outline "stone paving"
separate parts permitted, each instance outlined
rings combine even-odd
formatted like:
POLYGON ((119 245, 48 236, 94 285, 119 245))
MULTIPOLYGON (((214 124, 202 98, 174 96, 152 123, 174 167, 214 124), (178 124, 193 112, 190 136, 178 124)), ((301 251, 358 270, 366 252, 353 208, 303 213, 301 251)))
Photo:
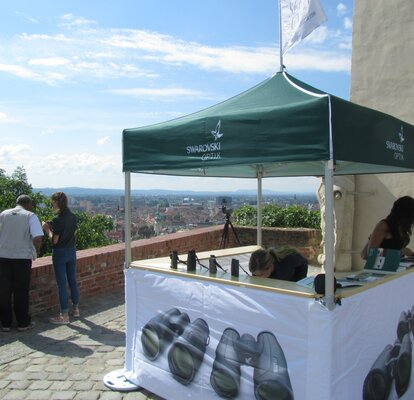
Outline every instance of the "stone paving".
POLYGON ((107 373, 123 368, 125 347, 125 320, 123 291, 119 290, 108 295, 86 299, 81 309, 81 318, 65 326, 58 326, 48 323, 49 314, 33 316, 36 325, 33 330, 22 332, 13 329, 9 332, 0 332, 0 399, 5 400, 73 400, 86 400, 151 399, 162 400, 161 398, 143 390, 127 392, 112 391, 104 385, 103 378, 107 373))

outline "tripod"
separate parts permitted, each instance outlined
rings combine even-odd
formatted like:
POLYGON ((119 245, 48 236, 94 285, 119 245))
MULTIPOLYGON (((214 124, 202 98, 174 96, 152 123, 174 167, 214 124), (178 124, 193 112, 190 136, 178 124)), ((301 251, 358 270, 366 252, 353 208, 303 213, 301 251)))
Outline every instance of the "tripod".
POLYGON ((224 248, 228 245, 229 239, 229 227, 230 227, 235 237, 238 244, 241 245, 239 238, 235 229, 230 219, 230 213, 228 212, 227 211, 225 217, 226 221, 223 230, 223 231, 220 244, 220 248, 224 248))

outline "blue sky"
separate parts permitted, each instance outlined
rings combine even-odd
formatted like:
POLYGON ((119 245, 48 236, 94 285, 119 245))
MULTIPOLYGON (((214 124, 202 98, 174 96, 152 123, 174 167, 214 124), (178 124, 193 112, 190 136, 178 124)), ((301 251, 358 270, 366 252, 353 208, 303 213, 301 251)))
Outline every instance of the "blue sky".
MULTIPOLYGON (((16 0, 2 3, 0 19, 0 168, 10 173, 18 166, 24 166, 30 183, 35 187, 58 187, 73 186, 97 188, 124 188, 121 155, 121 135, 123 129, 147 125, 175 118, 207 107, 246 90, 277 72, 279 68, 279 29, 277 0, 117 0, 16 0)), ((335 95, 348 99, 350 82, 353 0, 320 0, 329 20, 284 55, 284 63, 289 73, 310 84, 335 95)), ((180 178, 133 174, 132 189, 236 190, 257 188, 254 180, 180 178)), ((319 178, 290 178, 264 179, 263 188, 280 191, 315 191, 319 184, 319 178)))

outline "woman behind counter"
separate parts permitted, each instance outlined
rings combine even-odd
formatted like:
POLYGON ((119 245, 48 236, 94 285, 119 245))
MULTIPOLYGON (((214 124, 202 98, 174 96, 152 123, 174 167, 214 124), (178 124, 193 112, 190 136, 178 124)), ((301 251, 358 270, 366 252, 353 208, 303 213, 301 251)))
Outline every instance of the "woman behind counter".
POLYGON ((414 199, 409 196, 403 196, 395 201, 388 216, 377 223, 369 239, 367 244, 361 252, 361 258, 366 259, 369 248, 384 248, 400 250, 403 256, 413 256, 413 251, 406 247, 410 241, 410 239, 414 222, 414 199))
POLYGON ((249 270, 254 276, 291 281, 296 282, 306 277, 308 270, 308 261, 293 247, 284 246, 279 248, 258 249, 252 253, 249 262, 249 270))

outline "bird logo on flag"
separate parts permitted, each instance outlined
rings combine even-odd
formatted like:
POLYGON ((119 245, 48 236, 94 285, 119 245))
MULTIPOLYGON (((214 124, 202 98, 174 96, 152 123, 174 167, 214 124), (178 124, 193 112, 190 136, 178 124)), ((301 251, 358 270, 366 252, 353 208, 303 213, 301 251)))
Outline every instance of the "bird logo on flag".
POLYGON ((400 139, 400 143, 403 143, 405 141, 403 129, 403 128, 402 124, 400 130, 398 134, 400 139))
POLYGON ((215 142, 216 141, 223 136, 223 133, 220 133, 221 121, 222 120, 219 120, 216 126, 215 130, 212 130, 211 133, 214 137, 215 142))

